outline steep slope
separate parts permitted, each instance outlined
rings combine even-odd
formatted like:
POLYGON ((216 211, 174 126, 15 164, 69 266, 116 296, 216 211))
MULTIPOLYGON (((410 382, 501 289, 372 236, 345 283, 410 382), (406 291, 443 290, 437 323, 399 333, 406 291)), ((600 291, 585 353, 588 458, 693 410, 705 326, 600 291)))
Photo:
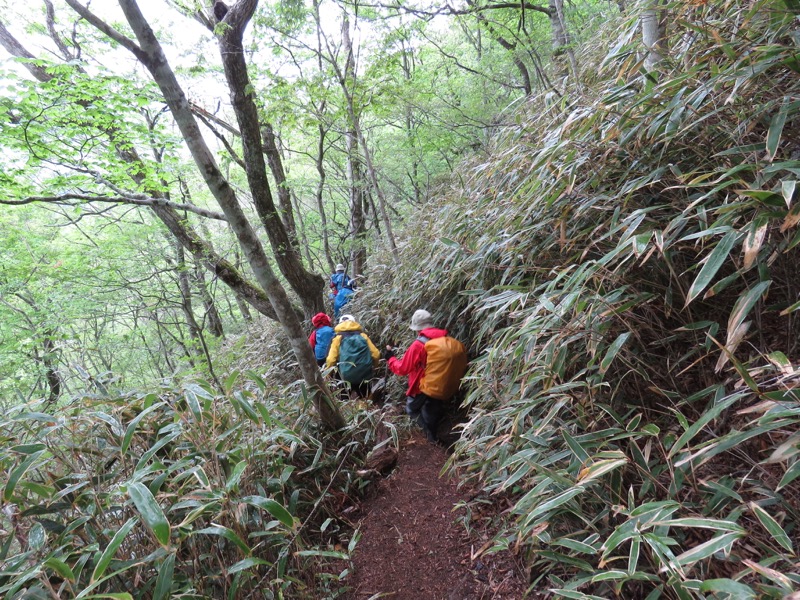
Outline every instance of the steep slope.
POLYGON ((556 596, 619 595, 628 598, 781 597, 800 587, 795 555, 800 514, 800 424, 797 273, 800 211, 795 192, 800 165, 797 132, 800 89, 796 20, 781 2, 729 2, 722 5, 684 4, 671 7, 670 56, 654 73, 643 73, 635 26, 616 36, 604 55, 586 54, 582 62, 595 79, 582 95, 533 101, 487 159, 464 166, 450 187, 409 226, 400 270, 391 265, 373 268, 373 292, 363 304, 374 306, 373 329, 391 312, 386 332, 402 336, 402 324, 416 307, 425 306, 462 339, 470 340, 475 357, 469 373, 468 417, 453 461, 483 487, 487 502, 506 497, 514 505, 494 548, 512 547, 525 555, 533 584, 551 589, 556 596))

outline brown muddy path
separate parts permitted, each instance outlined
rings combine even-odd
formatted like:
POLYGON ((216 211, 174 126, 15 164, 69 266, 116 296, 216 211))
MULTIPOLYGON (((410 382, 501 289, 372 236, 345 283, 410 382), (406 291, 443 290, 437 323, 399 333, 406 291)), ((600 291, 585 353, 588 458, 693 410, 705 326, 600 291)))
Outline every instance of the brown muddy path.
POLYGON ((467 499, 468 493, 457 488, 457 481, 448 477, 439 478, 447 453, 442 447, 428 443, 418 430, 401 444, 397 466, 388 476, 376 482, 377 488, 361 507, 361 519, 358 525, 361 536, 354 553, 354 574, 347 580, 352 590, 346 595, 347 600, 368 600, 380 598, 395 600, 447 600, 522 599, 526 583, 509 553, 490 556, 477 556, 479 550, 487 544, 488 536, 478 533, 469 534, 464 524, 465 509, 455 507, 458 503, 467 499))

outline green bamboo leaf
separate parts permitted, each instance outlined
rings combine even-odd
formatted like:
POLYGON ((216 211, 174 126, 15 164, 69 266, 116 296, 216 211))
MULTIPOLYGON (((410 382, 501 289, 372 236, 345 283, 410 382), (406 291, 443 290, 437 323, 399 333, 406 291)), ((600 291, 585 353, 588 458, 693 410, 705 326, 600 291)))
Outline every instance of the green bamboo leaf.
POLYGON ((705 593, 710 592, 716 594, 727 594, 730 600, 748 600, 757 598, 756 594, 749 586, 730 579, 712 579, 701 582, 700 591, 705 593))
POLYGON ((232 371, 223 383, 223 389, 226 394, 230 394, 233 387, 239 379, 241 373, 237 370, 232 371))
POLYGON ((242 501, 255 507, 265 510, 269 513, 276 519, 290 529, 294 528, 295 524, 294 519, 284 506, 274 500, 259 496, 248 496, 241 499, 242 501))
POLYGON ((17 485, 20 479, 43 454, 45 450, 40 450, 30 455, 12 471, 5 486, 3 494, 3 498, 6 502, 11 501, 12 498, 17 485))
POLYGON ((765 510, 754 502, 750 502, 749 506, 763 526, 768 531, 775 541, 794 556, 793 544, 789 537, 784 530, 772 516, 765 510))
POLYGON ((797 460, 792 466, 788 468, 778 485, 775 491, 778 491, 799 477, 800 477, 800 460, 797 460))
POLYGON ((690 287, 687 296, 685 306, 687 306, 702 293, 712 280, 728 256, 738 239, 740 234, 734 231, 731 231, 723 236, 708 256, 699 273, 690 287))
POLYGON ((610 571, 605 571, 593 576, 591 579, 591 582, 613 581, 623 579, 629 579, 630 577, 629 573, 625 571, 615 570, 608 570, 610 571))
POLYGON ((785 316, 800 309, 800 301, 794 303, 785 309, 781 311, 780 316, 785 316))
POLYGON ((614 358, 628 338, 631 336, 630 332, 626 332, 619 335, 609 347, 600 364, 599 371, 601 374, 605 373, 610 366, 614 358))
POLYGON ((628 458, 615 458, 596 461, 591 465, 581 470, 576 481, 583 485, 592 480, 596 479, 609 472, 628 463, 628 458))
POLYGON ((170 598, 174 571, 175 553, 170 553, 158 569, 158 576, 156 580, 155 588, 153 594, 153 600, 162 600, 170 598))
POLYGON ((568 538, 561 538, 551 541, 550 545, 565 547, 580 553, 589 554, 593 555, 598 553, 598 549, 586 543, 568 538))
POLYGON ((641 544, 641 539, 637 538, 632 538, 629 554, 628 567, 627 571, 628 575, 633 575, 636 571, 640 554, 641 544))
POLYGON ((92 574, 90 582, 93 583, 100 579, 107 569, 118 549, 130 531, 138 521, 137 517, 132 517, 117 531, 109 543, 103 551, 99 558, 92 574))
POLYGON ((589 460, 589 455, 584 449, 569 433, 566 429, 562 429, 562 436, 572 452, 579 462, 584 463, 589 460))
POLYGON ((797 180, 785 180, 781 182, 781 189, 783 197, 786 203, 788 209, 790 210, 796 188, 797 180))
POLYGON ((704 427, 711 421, 715 419, 726 409, 734 403, 741 399, 741 395, 736 394, 717 404, 710 409, 703 412, 698 420, 689 427, 678 439, 671 448, 667 456, 668 460, 673 457, 704 427))
POLYGON ((253 557, 248 557, 236 563, 226 570, 228 574, 233 574, 259 566, 267 566, 272 565, 268 561, 253 557))
POLYGON ((735 541, 744 535, 738 532, 729 532, 715 537, 682 553, 676 557, 677 564, 683 566, 691 564, 708 557, 720 551, 728 549, 735 541))
POLYGON ((148 488, 141 483, 135 482, 128 485, 128 492, 133 502, 148 528, 152 531, 156 538, 163 547, 169 545, 170 531, 170 526, 160 506, 148 488))
POLYGON ((51 557, 45 560, 44 565, 57 573, 62 578, 71 582, 75 582, 75 576, 73 570, 63 561, 55 557, 51 557))
POLYGON ((696 451, 689 455, 682 458, 675 463, 675 468, 680 467, 699 458, 702 459, 694 466, 696 467, 705 462, 711 458, 732 448, 751 438, 773 430, 777 429, 786 425, 786 420, 779 420, 741 432, 737 430, 733 430, 727 434, 721 437, 704 444, 696 451))
POLYGON ((128 425, 124 434, 120 449, 123 454, 127 451, 131 443, 133 436, 138 425, 144 417, 164 405, 164 402, 159 402, 152 405, 140 412, 128 425))
POLYGON ((579 486, 570 488, 560 494, 537 506, 527 514, 526 522, 530 523, 531 522, 540 516, 566 503, 576 496, 582 493, 586 489, 582 486, 579 486))
POLYGON ((91 415, 107 423, 111 428, 112 432, 115 435, 119 436, 123 435, 122 427, 118 419, 112 416, 102 412, 96 411, 91 415))
POLYGON ((39 443, 34 443, 32 444, 23 444, 12 446, 9 450, 12 452, 16 453, 29 455, 42 450, 46 448, 45 444, 39 443))
POLYGON ((201 420, 202 418, 202 408, 197 396, 194 391, 187 389, 183 389, 184 397, 190 410, 194 415, 196 419, 201 420))
POLYGON ((225 487, 226 491, 230 491, 238 485, 244 472, 248 465, 247 461, 243 460, 236 464, 233 469, 231 474, 226 483, 225 487))
POLYGON ((736 331, 739 326, 745 319, 747 315, 755 303, 767 290, 773 282, 770 280, 759 282, 744 294, 738 298, 731 312, 728 322, 728 330, 729 334, 736 331))
POLYGON ((250 420, 256 424, 260 424, 260 419, 258 413, 253 406, 245 397, 242 391, 236 391, 230 398, 230 402, 235 407, 241 409, 250 420))
MULTIPOLYGON (((154 444, 147 449, 141 456, 133 470, 135 471, 139 471, 143 469, 148 461, 160 450, 176 439, 183 432, 179 431, 173 431, 161 438, 154 444)), ((167 427, 175 429, 179 429, 180 425, 174 424, 167 427)))
POLYGON ((577 591, 561 589, 550 589, 549 591, 553 593, 556 597, 560 597, 567 598, 575 600, 608 600, 604 597, 596 596, 582 593, 577 591))
POLYGON ((348 554, 343 552, 338 551, 318 550, 302 550, 294 553, 295 556, 313 556, 348 560, 349 558, 348 554))
POLYGON ((704 518, 691 518, 683 518, 671 519, 660 521, 653 522, 654 526, 682 527, 686 527, 710 529, 718 531, 727 531, 738 532, 743 534, 747 532, 743 527, 732 521, 704 518))
POLYGON ((776 156, 778 149, 782 132, 787 118, 789 103, 785 98, 779 110, 771 120, 767 135, 766 146, 768 160, 772 161, 776 156))
POLYGON ((194 535, 200 534, 209 535, 217 535, 231 542, 235 545, 247 556, 251 555, 252 552, 248 545, 233 531, 226 527, 218 525, 214 525, 194 532, 194 535))

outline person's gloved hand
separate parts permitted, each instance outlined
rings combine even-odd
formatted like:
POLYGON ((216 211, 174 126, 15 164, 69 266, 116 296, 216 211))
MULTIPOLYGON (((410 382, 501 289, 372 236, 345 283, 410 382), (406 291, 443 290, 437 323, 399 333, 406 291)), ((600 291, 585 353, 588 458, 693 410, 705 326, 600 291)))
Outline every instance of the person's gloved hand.
POLYGON ((386 346, 385 350, 383 352, 383 358, 388 361, 390 358, 395 356, 393 348, 389 346, 386 346))

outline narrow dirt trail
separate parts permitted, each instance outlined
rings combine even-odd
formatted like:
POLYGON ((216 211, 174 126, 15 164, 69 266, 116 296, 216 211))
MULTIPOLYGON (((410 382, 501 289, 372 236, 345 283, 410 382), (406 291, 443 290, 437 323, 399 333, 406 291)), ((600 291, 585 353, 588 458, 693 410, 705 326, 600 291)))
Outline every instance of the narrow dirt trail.
POLYGON ((375 494, 362 505, 360 525, 361 537, 354 554, 355 571, 349 583, 352 589, 347 600, 367 600, 373 598, 390 598, 394 600, 450 600, 521 599, 524 594, 524 583, 509 555, 473 558, 472 553, 480 548, 488 538, 479 539, 471 538, 463 524, 464 509, 456 509, 455 505, 466 498, 466 493, 458 489, 455 479, 438 477, 447 456, 443 448, 428 443, 418 431, 401 444, 397 466, 391 474, 378 482, 375 494))

